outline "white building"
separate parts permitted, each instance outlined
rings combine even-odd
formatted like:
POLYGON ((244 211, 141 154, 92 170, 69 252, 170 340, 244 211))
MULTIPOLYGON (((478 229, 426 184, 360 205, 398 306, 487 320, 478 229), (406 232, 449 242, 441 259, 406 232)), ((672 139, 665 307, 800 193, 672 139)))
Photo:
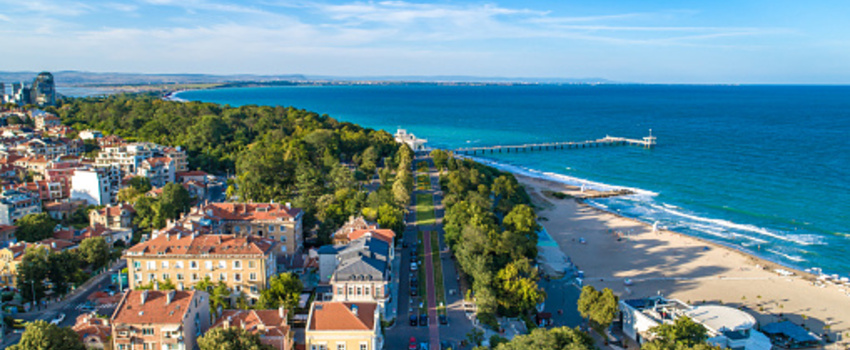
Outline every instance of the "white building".
POLYGON ((98 139, 103 137, 103 135, 100 131, 94 130, 84 130, 79 133, 79 138, 83 140, 98 139))
POLYGON ((71 179, 71 200, 83 200, 92 205, 103 205, 112 204, 114 200, 113 189, 110 180, 104 171, 77 169, 71 179))
POLYGON ((404 129, 398 129, 394 137, 395 141, 399 143, 403 143, 408 145, 413 151, 421 151, 425 150, 425 143, 427 143, 427 139, 422 139, 416 138, 414 134, 408 132, 404 129))
POLYGON ((622 315, 623 333, 641 344, 652 340, 655 336, 649 330, 662 324, 671 324, 681 317, 687 317, 704 326, 708 332, 708 342, 719 347, 746 350, 771 350, 770 340, 763 334, 755 329, 757 324, 755 318, 746 312, 733 308, 720 305, 708 305, 692 306, 675 299, 667 299, 660 295, 642 299, 620 300, 619 307, 622 315))
POLYGON ((7 190, 0 194, 0 224, 5 225, 13 225, 15 221, 29 214, 42 213, 42 204, 38 195, 31 193, 14 190, 7 190))

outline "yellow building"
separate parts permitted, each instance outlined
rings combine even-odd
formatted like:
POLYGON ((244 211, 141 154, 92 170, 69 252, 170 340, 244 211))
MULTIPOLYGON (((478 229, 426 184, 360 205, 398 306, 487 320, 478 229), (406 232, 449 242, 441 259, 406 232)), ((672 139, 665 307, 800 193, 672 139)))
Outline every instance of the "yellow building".
POLYGON ((381 331, 378 303, 368 302, 314 302, 311 307, 305 334, 306 350, 378 350, 383 348, 383 337, 381 331))
POLYGON ((17 244, 1 249, 0 250, 0 286, 7 287, 16 287, 17 267, 21 262, 25 252, 26 246, 25 244, 17 244))
POLYGON ((302 221, 303 211, 298 208, 292 208, 289 204, 271 203, 209 203, 199 209, 195 207, 185 218, 192 221, 204 219, 217 229, 226 234, 233 234, 239 236, 252 235, 272 239, 278 243, 280 254, 291 256, 300 251, 303 246, 302 221))
POLYGON ((208 277, 213 283, 224 282, 230 289, 232 299, 236 299, 242 292, 252 305, 259 297, 260 291, 266 288, 270 277, 276 273, 276 256, 273 252, 277 244, 273 240, 251 236, 220 235, 191 233, 187 234, 176 230, 160 233, 149 240, 138 244, 126 250, 124 256, 130 269, 129 283, 131 290, 140 285, 159 283, 169 280, 180 290, 191 289, 194 285, 208 277))
POLYGON ((112 330, 112 349, 119 350, 147 350, 162 349, 185 350, 197 348, 197 338, 204 334, 210 327, 210 314, 209 295, 203 291, 137 291, 131 290, 124 294, 111 318, 112 330))

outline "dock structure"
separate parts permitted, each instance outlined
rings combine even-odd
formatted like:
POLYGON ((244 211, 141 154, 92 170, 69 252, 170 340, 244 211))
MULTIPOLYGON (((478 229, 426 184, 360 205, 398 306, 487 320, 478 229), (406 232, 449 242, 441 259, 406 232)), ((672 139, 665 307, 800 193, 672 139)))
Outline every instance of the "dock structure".
POLYGON ((607 135, 603 138, 594 140, 578 141, 553 142, 515 145, 503 145, 472 147, 459 148, 452 150, 455 154, 469 154, 474 155, 479 153, 507 153, 525 151, 559 150, 621 145, 626 145, 637 146, 645 148, 651 148, 656 145, 657 139, 652 135, 651 130, 649 136, 638 139, 611 136, 607 135))

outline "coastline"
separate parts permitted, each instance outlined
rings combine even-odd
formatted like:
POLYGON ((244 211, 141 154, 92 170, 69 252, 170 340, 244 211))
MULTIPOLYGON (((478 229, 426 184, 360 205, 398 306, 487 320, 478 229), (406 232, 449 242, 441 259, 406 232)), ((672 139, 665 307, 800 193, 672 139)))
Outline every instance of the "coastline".
POLYGON ((581 193, 580 188, 544 178, 514 173, 519 182, 526 188, 538 209, 541 224, 563 252, 585 275, 584 283, 600 288, 610 288, 624 299, 647 297, 659 293, 691 303, 705 302, 722 303, 729 306, 742 307, 754 315, 762 325, 779 321, 783 316, 798 324, 804 324, 819 335, 828 329, 831 341, 850 330, 850 296, 845 287, 820 284, 816 276, 768 260, 726 245, 664 229, 654 232, 650 224, 585 204, 581 197, 598 193, 592 190, 581 193), (544 191, 565 193, 571 197, 560 199, 545 195, 544 191), (784 276, 774 270, 792 271, 795 276, 784 276), (631 285, 624 284, 626 279, 630 279, 631 285))

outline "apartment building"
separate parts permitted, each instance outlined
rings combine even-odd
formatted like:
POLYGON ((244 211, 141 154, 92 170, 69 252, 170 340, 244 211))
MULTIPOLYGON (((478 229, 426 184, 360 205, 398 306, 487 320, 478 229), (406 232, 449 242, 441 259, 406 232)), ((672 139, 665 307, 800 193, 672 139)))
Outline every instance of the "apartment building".
POLYGON ((343 302, 314 302, 311 307, 305 332, 306 350, 378 350, 383 348, 383 336, 381 330, 379 308, 376 303, 362 302, 357 303, 343 302))
POLYGON ((15 190, 5 190, 0 195, 0 224, 5 225, 13 225, 19 219, 29 214, 42 213, 42 204, 38 194, 15 190))
POLYGON ((130 290, 124 294, 111 318, 113 350, 133 350, 152 349, 175 350, 196 349, 197 338, 209 329, 210 317, 209 295, 203 291, 166 291, 146 290, 142 291, 130 290))
POLYGON ((330 279, 330 284, 333 291, 333 301, 359 302, 364 301, 375 302, 383 309, 391 294, 390 247, 388 243, 380 239, 369 236, 365 236, 351 242, 345 246, 341 247, 336 255, 337 264, 330 279))
POLYGON ((132 222, 135 212, 133 206, 126 204, 111 205, 111 204, 103 208, 97 210, 93 210, 89 213, 90 225, 94 226, 98 224, 111 229, 131 229, 133 226, 132 222))
POLYGON ((99 169, 79 169, 75 170, 71 179, 71 185, 70 198, 73 200, 82 200, 92 205, 105 205, 114 203, 117 199, 117 195, 118 189, 114 180, 115 176, 111 173, 110 169, 101 168, 99 169))
POLYGON ((215 283, 222 281, 230 288, 233 301, 242 292, 252 305, 259 297, 261 290, 265 289, 271 276, 277 273, 275 249, 277 244, 270 239, 248 236, 200 234, 195 233, 187 234, 178 226, 164 232, 156 232, 155 236, 126 250, 124 256, 130 269, 129 284, 131 289, 141 285, 152 284, 168 279, 177 286, 178 290, 186 290, 208 277, 215 283))
POLYGON ((278 243, 279 253, 290 256, 300 251, 303 246, 302 221, 303 211, 298 208, 292 208, 289 203, 282 204, 278 203, 208 203, 199 209, 195 208, 190 212, 189 216, 204 216, 216 227, 220 228, 223 233, 241 236, 251 235, 270 238, 278 243))
POLYGON ((45 113, 43 114, 37 115, 34 117, 35 127, 40 130, 45 130, 49 128, 61 125, 61 119, 53 114, 45 113))
POLYGON ((153 157, 153 152, 145 143, 133 143, 131 144, 120 144, 102 148, 96 159, 96 166, 101 167, 111 167, 118 168, 124 174, 136 174, 142 161, 149 158, 153 157))
POLYGON ((161 152, 163 156, 168 157, 174 160, 175 167, 174 168, 176 172, 188 172, 188 164, 187 155, 185 151, 180 147, 161 147, 161 152))
POLYGON ((262 343, 270 346, 277 350, 293 350, 293 334, 287 321, 287 311, 282 307, 276 310, 223 310, 221 315, 211 328, 238 328, 249 331, 250 333, 258 335, 262 343))
POLYGON ((148 178, 150 180, 152 187, 163 187, 164 185, 175 181, 175 164, 174 160, 168 157, 151 157, 142 161, 139 165, 136 175, 148 178))

